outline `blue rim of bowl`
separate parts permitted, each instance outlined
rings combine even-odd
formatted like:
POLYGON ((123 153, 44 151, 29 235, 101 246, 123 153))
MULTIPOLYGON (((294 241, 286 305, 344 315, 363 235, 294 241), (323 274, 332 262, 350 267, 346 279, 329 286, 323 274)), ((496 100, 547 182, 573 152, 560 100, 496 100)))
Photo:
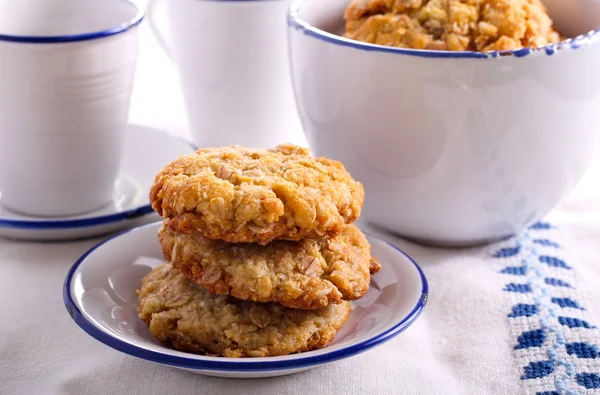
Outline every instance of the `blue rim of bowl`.
POLYGON ((130 232, 134 232, 149 227, 156 226, 156 222, 122 232, 98 244, 89 250, 76 261, 67 274, 63 288, 63 299, 68 313, 78 326, 91 336, 100 342, 114 349, 135 357, 157 363, 174 367, 198 370, 230 372, 254 372, 306 368, 347 358, 372 348, 389 340, 407 329, 421 314, 427 302, 429 292, 427 280, 421 268, 410 256, 394 245, 385 241, 374 235, 369 235, 393 248, 411 262, 419 273, 422 285, 421 294, 416 304, 409 314, 391 328, 362 342, 327 353, 290 360, 276 361, 259 361, 251 362, 245 361, 235 362, 229 361, 212 360, 201 360, 167 354, 145 349, 116 338, 98 328, 83 315, 72 298, 70 285, 77 269, 86 258, 97 249, 107 243, 130 232))
POLYGON ((593 30, 585 34, 559 42, 536 48, 524 48, 513 50, 481 52, 463 51, 422 50, 416 49, 400 48, 367 43, 342 37, 338 35, 330 33, 313 26, 299 16, 301 6, 307 0, 293 0, 288 10, 287 19, 288 26, 296 29, 300 29, 307 35, 328 43, 368 51, 388 53, 428 58, 479 59, 490 59, 502 57, 513 56, 519 58, 538 53, 544 53, 547 55, 553 55, 559 50, 565 48, 577 49, 589 45, 597 39, 600 33, 600 29, 593 30))
POLYGON ((50 44, 74 42, 91 40, 103 38, 119 34, 127 31, 140 24, 145 16, 144 12, 134 1, 126 0, 120 0, 134 7, 137 11, 135 16, 128 21, 116 26, 99 31, 69 35, 47 36, 27 36, 0 34, 0 41, 36 44, 50 44))
MULTIPOLYGON (((0 228, 39 230, 77 229, 78 228, 91 227, 115 223, 127 220, 131 220, 154 213, 151 204, 145 204, 129 210, 103 216, 73 219, 57 220, 12 220, 0 218, 0 228)), ((195 152, 199 148, 193 143, 183 138, 176 136, 171 136, 190 146, 195 152)))

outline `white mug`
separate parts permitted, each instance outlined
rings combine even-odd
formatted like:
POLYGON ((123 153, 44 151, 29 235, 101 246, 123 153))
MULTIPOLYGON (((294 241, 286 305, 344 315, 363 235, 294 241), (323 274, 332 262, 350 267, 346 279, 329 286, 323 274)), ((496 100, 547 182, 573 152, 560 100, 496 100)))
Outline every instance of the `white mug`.
POLYGON ((286 26, 286 15, 290 0, 241 0, 237 1, 209 0, 150 0, 147 13, 155 34, 178 68, 192 137, 197 145, 202 147, 238 144, 258 148, 270 147, 284 142, 301 143, 304 139, 300 125, 294 98, 289 67, 286 26))
POLYGON ((144 15, 132 2, 124 0, 0 0, 0 203, 9 209, 29 215, 50 216, 75 215, 99 208, 112 200, 114 183, 119 168, 120 152, 126 126, 138 46, 137 26, 144 15))

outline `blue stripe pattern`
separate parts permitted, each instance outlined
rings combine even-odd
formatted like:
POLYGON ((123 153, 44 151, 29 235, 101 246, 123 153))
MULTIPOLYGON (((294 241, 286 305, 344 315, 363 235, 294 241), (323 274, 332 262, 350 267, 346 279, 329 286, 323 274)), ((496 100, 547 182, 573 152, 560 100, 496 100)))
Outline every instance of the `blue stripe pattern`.
POLYGON ((538 306, 534 304, 518 304, 512 307, 512 311, 508 316, 508 317, 513 318, 525 316, 526 317, 530 317, 537 314, 539 310, 538 311, 538 306))
POLYGON ((531 331, 525 332, 518 338, 518 344, 513 348, 517 349, 521 349, 533 347, 541 347, 544 342, 546 338, 546 334, 544 330, 540 329, 531 331))
POLYGON ((552 297, 551 302, 556 304, 562 308, 572 308, 584 310, 584 308, 580 307, 577 302, 572 300, 568 298, 560 298, 552 297))
POLYGON ((558 320, 561 325, 567 326, 570 328, 580 328, 593 329, 597 327, 591 325, 587 322, 576 318, 566 317, 561 317, 563 316, 559 317, 558 316, 558 320))
POLYGON ((552 278, 545 278, 545 282, 546 284, 558 287, 561 287, 572 288, 570 284, 560 279, 552 278))
POLYGON ((559 244, 547 239, 536 239, 532 242, 543 246, 558 248, 560 248, 560 246, 559 244))
POLYGON ((597 347, 583 342, 577 342, 575 343, 570 343, 566 345, 566 350, 569 355, 575 355, 579 358, 589 359, 593 359, 598 358, 600 354, 597 347))
POLYGON ((600 376, 594 373, 583 373, 577 375, 577 382, 582 386, 588 389, 595 389, 600 388, 600 376))
POLYGON ((600 363, 590 361, 600 361, 600 346, 584 340, 582 333, 573 331, 587 331, 597 329, 591 323, 575 316, 586 309, 578 299, 573 281, 569 275, 574 268, 558 253, 563 249, 547 235, 555 229, 550 223, 539 222, 529 227, 521 236, 507 241, 510 245, 495 249, 491 255, 499 261, 505 260, 514 264, 502 267, 498 273, 518 281, 506 281, 503 290, 510 299, 516 302, 507 315, 510 323, 514 323, 520 334, 515 340, 513 347, 520 361, 525 355, 529 360, 522 368, 521 380, 529 386, 526 392, 538 395, 581 394, 583 390, 600 389, 600 363))
POLYGON ((564 261, 559 259, 555 257, 547 256, 539 256, 539 261, 548 265, 552 267, 556 267, 568 269, 571 269, 564 261))
POLYGON ((552 228, 552 225, 548 223, 545 223, 540 221, 530 226, 529 229, 534 230, 547 230, 552 228))
POLYGON ((503 269, 503 270, 499 272, 505 274, 522 275, 520 276, 526 275, 526 267, 524 266, 517 266, 513 267, 507 267, 503 269))
POLYGON ((538 361, 532 362, 528 365, 524 367, 524 373, 520 380, 525 380, 545 377, 546 376, 554 372, 555 367, 553 362, 549 360, 542 361, 538 361))
POLYGON ((523 293, 527 293, 531 292, 531 288, 530 284, 520 284, 510 283, 506 285, 504 289, 505 291, 523 293))
POLYGON ((504 248, 497 251, 493 256, 496 258, 503 258, 515 256, 519 254, 521 248, 520 244, 515 247, 509 248, 504 248))

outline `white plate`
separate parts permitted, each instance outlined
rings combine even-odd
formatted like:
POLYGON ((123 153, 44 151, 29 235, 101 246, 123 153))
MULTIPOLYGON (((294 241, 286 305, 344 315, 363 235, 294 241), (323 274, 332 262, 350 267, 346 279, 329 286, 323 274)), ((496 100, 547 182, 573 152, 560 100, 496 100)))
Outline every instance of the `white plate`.
POLYGON ((115 183, 112 203, 98 210, 78 216, 55 218, 34 217, 19 214, 2 207, 0 194, 0 237, 28 240, 61 240, 82 238, 100 235, 156 221, 160 218, 152 209, 148 200, 149 191, 155 176, 161 168, 179 156, 196 151, 195 147, 190 143, 161 131, 145 127, 130 125, 126 135, 120 173, 115 183))
POLYGON ((373 277, 370 289, 365 297, 353 303, 353 310, 348 321, 331 344, 320 350, 285 356, 257 358, 230 358, 202 356, 172 350, 163 346, 151 336, 147 327, 137 316, 136 309, 138 304, 135 290, 139 288, 142 277, 163 261, 157 237, 160 222, 131 230, 108 240, 91 249, 76 262, 66 277, 63 293, 66 308, 76 323, 91 336, 108 346, 127 354, 153 362, 212 376, 239 378, 249 378, 279 376, 298 372, 361 353, 390 339, 404 330, 415 321, 426 304, 428 289, 426 278, 416 263, 399 249, 373 236, 368 236, 374 254, 381 262, 383 269, 373 277))

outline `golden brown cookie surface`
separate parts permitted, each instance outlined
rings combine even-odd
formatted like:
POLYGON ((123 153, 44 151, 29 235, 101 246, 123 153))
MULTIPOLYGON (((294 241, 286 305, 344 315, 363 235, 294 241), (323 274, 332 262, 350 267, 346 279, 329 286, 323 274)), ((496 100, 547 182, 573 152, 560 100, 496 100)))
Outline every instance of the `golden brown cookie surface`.
POLYGON ((333 340, 337 332, 348 319, 351 310, 350 303, 333 304, 321 309, 308 311, 290 309, 273 303, 263 304, 237 300, 229 296, 219 296, 210 294, 196 285, 169 263, 164 263, 143 278, 141 288, 138 292, 139 302, 138 314, 149 326, 151 334, 161 342, 178 350, 187 352, 230 357, 257 357, 283 355, 321 348, 333 340))
POLYGON ((165 218, 172 219, 169 223, 172 230, 182 233, 200 233, 206 237, 235 243, 242 242, 266 244, 274 239, 295 240, 335 235, 342 231, 344 224, 354 222, 360 214, 364 198, 363 186, 352 178, 340 162, 324 158, 312 158, 306 149, 291 145, 282 145, 270 150, 250 149, 237 146, 202 149, 193 154, 181 157, 165 167, 156 177, 150 193, 150 200, 154 209, 165 218))
POLYGON ((466 50, 475 51, 510 50, 529 47, 539 47, 561 40, 560 36, 552 27, 552 22, 540 0, 354 0, 346 11, 345 17, 347 30, 345 37, 374 44, 405 48, 460 51, 466 50))
POLYGON ((298 241, 274 241, 265 246, 245 243, 235 244, 209 239, 197 234, 187 235, 173 232, 167 224, 159 230, 159 239, 165 259, 210 293, 230 295, 240 299, 258 302, 276 302, 290 308, 315 309, 346 300, 355 300, 365 295, 369 288, 371 268, 377 270, 377 264, 372 263, 369 243, 360 230, 353 225, 346 225, 340 234, 331 238, 305 239, 298 241))

